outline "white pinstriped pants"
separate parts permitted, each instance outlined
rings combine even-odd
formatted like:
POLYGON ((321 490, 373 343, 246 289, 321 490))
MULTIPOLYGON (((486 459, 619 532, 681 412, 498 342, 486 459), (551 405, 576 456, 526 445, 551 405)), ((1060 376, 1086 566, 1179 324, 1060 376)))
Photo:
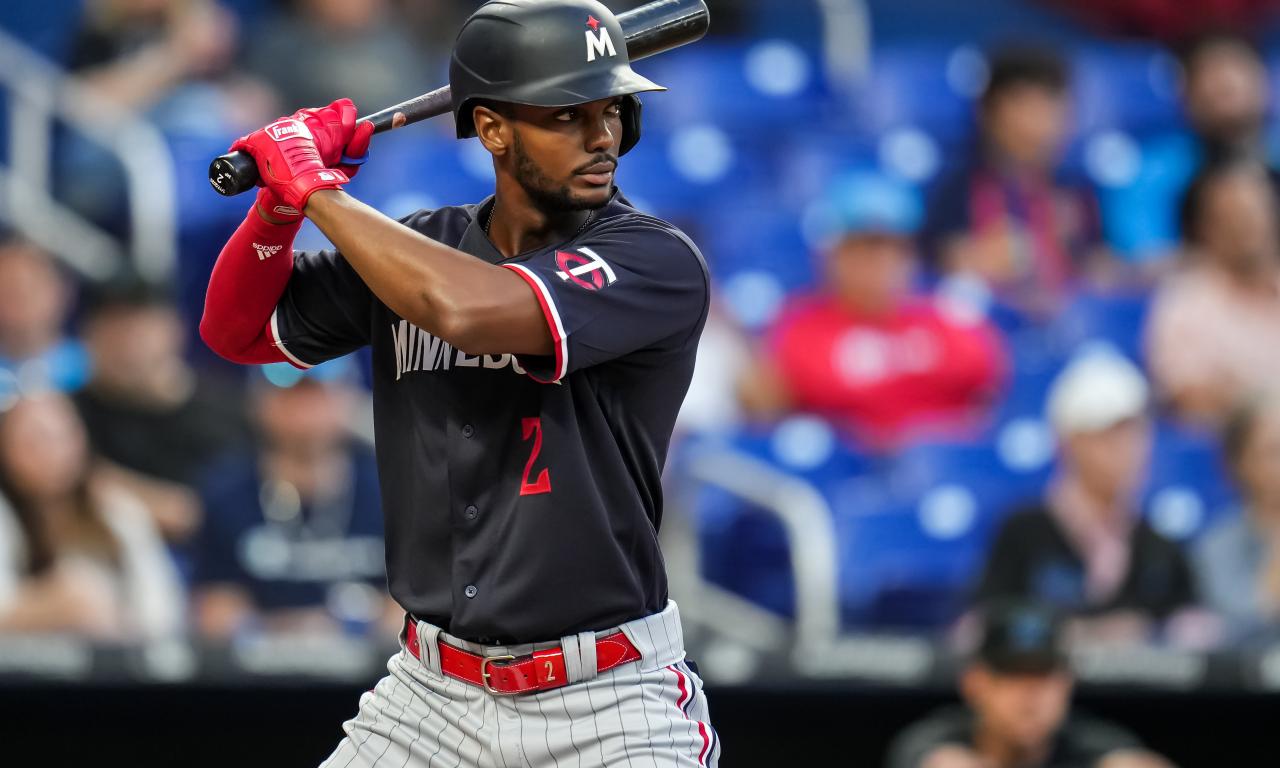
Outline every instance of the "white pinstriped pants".
POLYGON ((404 649, 388 661, 389 674, 362 696, 357 716, 343 725, 346 736, 320 768, 614 768, 715 768, 721 751, 700 678, 686 665, 677 605, 671 601, 663 612, 619 626, 641 653, 641 660, 595 675, 593 632, 561 639, 570 685, 537 694, 498 696, 439 673, 438 639, 479 654, 520 656, 555 646, 557 642, 503 647, 482 646, 457 639, 422 621, 418 625, 422 662, 404 649))

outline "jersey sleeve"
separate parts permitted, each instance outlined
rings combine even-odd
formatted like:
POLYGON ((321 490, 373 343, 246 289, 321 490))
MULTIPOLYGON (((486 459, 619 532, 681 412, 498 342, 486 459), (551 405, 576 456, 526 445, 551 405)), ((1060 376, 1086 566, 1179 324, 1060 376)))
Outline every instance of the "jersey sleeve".
POLYGON ((646 348, 677 349, 697 342, 697 330, 704 321, 710 300, 706 265, 695 245, 680 231, 651 220, 620 216, 620 221, 605 223, 564 249, 549 249, 521 262, 502 265, 518 273, 531 287, 544 313, 555 346, 553 356, 519 356, 520 365, 537 381, 555 382, 574 371, 603 363, 646 348))
POLYGON ((369 342, 373 296, 356 272, 338 252, 331 250, 296 253, 292 275, 270 321, 273 342, 290 362, 299 368, 307 368, 354 351, 369 342))

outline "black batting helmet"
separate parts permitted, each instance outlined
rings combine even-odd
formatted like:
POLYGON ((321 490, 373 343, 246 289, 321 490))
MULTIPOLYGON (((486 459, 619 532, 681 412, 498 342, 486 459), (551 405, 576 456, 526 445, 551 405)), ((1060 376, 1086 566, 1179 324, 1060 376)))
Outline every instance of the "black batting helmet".
POLYGON ((546 107, 568 106, 623 95, 623 132, 619 154, 625 154, 640 139, 641 107, 637 92, 666 90, 631 69, 623 31, 613 12, 596 0, 489 0, 465 21, 455 42, 449 71, 453 108, 458 138, 476 136, 472 113, 477 99, 546 107))

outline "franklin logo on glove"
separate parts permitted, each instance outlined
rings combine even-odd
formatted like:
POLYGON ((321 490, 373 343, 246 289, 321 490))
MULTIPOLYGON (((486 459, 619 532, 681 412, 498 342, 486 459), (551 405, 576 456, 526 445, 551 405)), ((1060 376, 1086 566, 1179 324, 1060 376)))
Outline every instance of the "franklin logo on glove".
POLYGON ((267 133, 276 141, 282 141, 286 139, 297 137, 309 139, 313 138, 306 126, 300 121, 292 119, 286 119, 267 126, 267 133))

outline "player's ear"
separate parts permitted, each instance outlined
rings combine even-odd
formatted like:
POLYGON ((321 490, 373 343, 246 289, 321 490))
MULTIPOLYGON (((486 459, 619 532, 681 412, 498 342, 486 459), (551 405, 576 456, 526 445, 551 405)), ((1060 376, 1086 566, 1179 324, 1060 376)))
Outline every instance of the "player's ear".
POLYGON ((511 138, 509 121, 500 113, 484 105, 476 105, 473 110, 473 119, 477 135, 480 141, 491 154, 496 156, 505 154, 511 138))

